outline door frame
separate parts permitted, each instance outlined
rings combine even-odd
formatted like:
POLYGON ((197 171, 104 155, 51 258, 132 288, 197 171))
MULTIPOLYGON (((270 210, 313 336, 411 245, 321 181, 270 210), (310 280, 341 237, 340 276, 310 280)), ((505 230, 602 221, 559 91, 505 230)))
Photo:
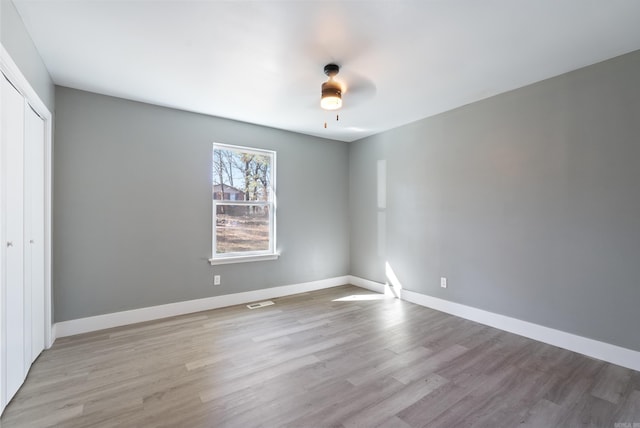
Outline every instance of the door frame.
MULTIPOLYGON (((55 332, 52 328, 53 324, 52 297, 52 190, 53 168, 52 156, 53 150, 53 115, 27 80, 2 44, 0 42, 0 70, 24 97, 34 110, 44 121, 45 132, 44 145, 45 168, 44 175, 44 232, 45 236, 44 243, 44 286, 45 312, 44 316, 45 322, 44 328, 45 344, 45 349, 50 348, 55 340, 55 332)), ((0 317, 0 336, 3 330, 2 317, 0 317)), ((3 389, 5 385, 0 385, 3 389)))

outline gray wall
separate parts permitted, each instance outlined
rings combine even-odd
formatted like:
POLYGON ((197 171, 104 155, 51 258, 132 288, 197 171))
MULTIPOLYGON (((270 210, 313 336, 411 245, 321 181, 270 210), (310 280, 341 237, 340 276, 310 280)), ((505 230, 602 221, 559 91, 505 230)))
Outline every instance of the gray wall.
POLYGON ((0 42, 10 55, 28 81, 51 112, 54 112, 54 96, 55 92, 54 85, 48 72, 24 25, 22 20, 11 0, 0 0, 0 42))
POLYGON ((167 303, 336 277, 349 274, 348 211, 348 144, 253 125, 129 101, 57 86, 54 185, 54 260, 53 271, 55 320, 60 321, 167 303), (277 150, 278 248, 282 254, 279 260, 210 267, 212 226, 211 181, 211 157, 213 141, 223 143, 277 150), (213 273, 222 275, 222 285, 213 287, 213 273))
POLYGON ((377 281, 385 282, 384 265, 387 261, 405 289, 491 311, 640 351, 640 88, 640 55, 639 51, 429 118, 350 144, 350 192, 351 274, 377 281), (376 194, 376 161, 387 160, 386 209, 378 208, 376 194), (449 289, 438 287, 441 275, 449 278, 449 289), (384 219, 378 228, 378 216, 384 219))

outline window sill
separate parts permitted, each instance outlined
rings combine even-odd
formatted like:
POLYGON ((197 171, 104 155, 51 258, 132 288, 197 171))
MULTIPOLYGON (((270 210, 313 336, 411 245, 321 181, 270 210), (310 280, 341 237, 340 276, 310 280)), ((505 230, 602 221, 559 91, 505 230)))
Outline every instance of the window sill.
POLYGON ((278 253, 273 254, 242 256, 227 257, 225 258, 209 259, 209 263, 212 265, 217 265, 239 263, 260 261, 275 260, 279 258, 280 254, 278 253))

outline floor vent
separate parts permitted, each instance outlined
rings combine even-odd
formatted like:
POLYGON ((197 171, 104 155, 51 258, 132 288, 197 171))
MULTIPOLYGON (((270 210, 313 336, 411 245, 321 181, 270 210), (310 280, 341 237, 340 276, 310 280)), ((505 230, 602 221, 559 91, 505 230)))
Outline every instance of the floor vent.
POLYGON ((266 301, 245 305, 250 309, 254 309, 272 305, 274 305, 274 302, 269 300, 270 301, 266 301))

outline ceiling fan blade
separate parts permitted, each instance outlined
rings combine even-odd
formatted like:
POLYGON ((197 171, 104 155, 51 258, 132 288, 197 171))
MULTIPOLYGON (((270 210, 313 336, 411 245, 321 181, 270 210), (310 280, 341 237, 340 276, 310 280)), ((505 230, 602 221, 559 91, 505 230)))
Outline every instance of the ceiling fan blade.
POLYGON ((374 97, 377 92, 377 88, 374 82, 370 79, 355 72, 345 70, 344 75, 341 80, 344 84, 343 89, 343 101, 345 108, 354 107, 359 105, 374 97))

